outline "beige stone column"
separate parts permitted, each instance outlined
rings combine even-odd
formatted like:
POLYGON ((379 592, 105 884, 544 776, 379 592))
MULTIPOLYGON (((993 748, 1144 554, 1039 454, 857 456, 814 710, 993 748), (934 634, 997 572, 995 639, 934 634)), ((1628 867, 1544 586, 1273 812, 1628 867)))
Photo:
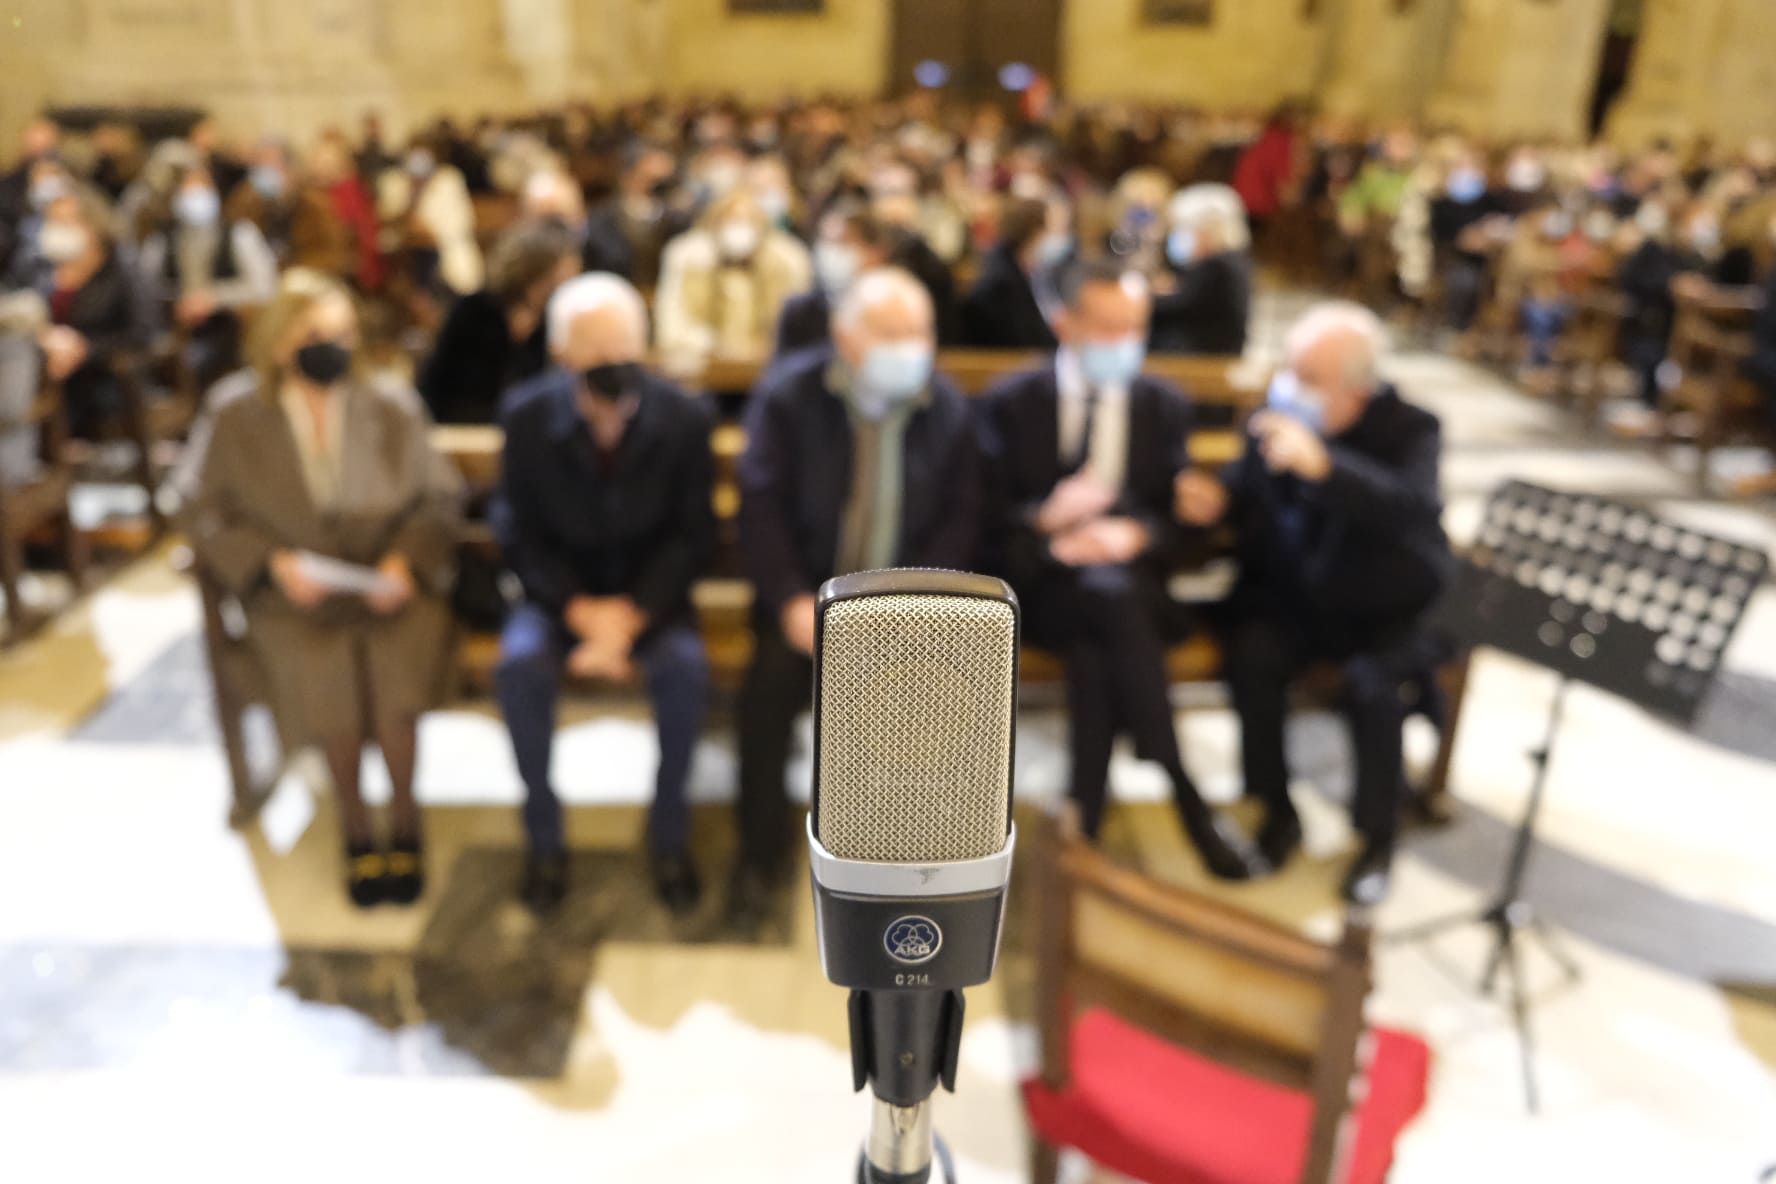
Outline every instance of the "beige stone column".
POLYGON ((1333 25, 1321 101, 1329 112, 1370 118, 1419 117, 1441 76, 1458 0, 1419 0, 1403 13, 1395 0, 1333 0, 1333 25))
POLYGON ((1769 0, 1647 0, 1628 88, 1612 113, 1607 131, 1612 139, 1631 147, 1663 135, 1682 141, 1699 132, 1708 132, 1728 144, 1739 144, 1749 137, 1776 135, 1776 4, 1769 0))
POLYGON ((1500 137, 1525 135, 1576 138, 1583 135, 1608 15, 1609 0, 1459 0, 1440 81, 1426 109, 1429 119, 1500 137))

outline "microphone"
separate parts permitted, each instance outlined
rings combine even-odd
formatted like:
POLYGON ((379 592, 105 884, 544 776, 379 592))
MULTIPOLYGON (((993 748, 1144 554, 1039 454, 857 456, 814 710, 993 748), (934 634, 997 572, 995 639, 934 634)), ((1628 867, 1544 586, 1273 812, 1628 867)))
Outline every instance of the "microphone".
POLYGON ((1019 622, 1017 597, 1001 579, 917 568, 858 573, 829 580, 820 588, 816 612, 813 803, 808 825, 818 945, 828 980, 850 989, 849 1016, 854 1090, 870 1086, 875 1100, 859 1178, 867 1184, 924 1184, 931 1176, 933 1141, 929 1102, 939 1083, 954 1092, 964 1007, 962 989, 988 982, 996 965, 1015 842, 1011 811, 1019 622))

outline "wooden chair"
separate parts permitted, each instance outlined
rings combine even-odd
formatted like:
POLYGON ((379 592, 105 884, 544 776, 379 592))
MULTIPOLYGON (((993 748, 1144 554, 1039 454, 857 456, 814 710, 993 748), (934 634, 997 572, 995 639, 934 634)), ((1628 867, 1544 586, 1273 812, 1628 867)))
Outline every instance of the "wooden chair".
POLYGON ((134 477, 145 493, 152 533, 157 536, 166 528, 166 520, 156 497, 162 478, 176 465, 179 448, 196 419, 201 406, 201 394, 183 376, 183 362, 170 358, 166 347, 153 351, 122 353, 112 360, 113 371, 122 393, 125 430, 135 449, 134 477))
POLYGON ((1258 1184, 1376 1184, 1385 1179, 1398 1135, 1424 1105, 1431 1054, 1423 1041, 1405 1033, 1364 1027, 1363 1004, 1371 985, 1369 924, 1348 916, 1342 937, 1330 946, 1116 865, 1079 839, 1069 817, 1046 821, 1036 837, 1038 1015, 1042 1049, 1041 1077, 1025 1083, 1024 1096, 1034 1132, 1033 1180, 1054 1184, 1060 1147, 1073 1147, 1114 1171, 1154 1184, 1210 1180, 1258 1184))
POLYGON ((41 468, 32 481, 9 487, 0 482, 0 590, 5 594, 8 623, 5 644, 12 645, 43 622, 25 609, 21 589, 28 543, 52 540, 78 591, 85 583, 88 558, 87 541, 75 525, 69 504, 74 481, 73 464, 67 455, 68 429, 59 385, 47 380, 26 415, 18 421, 0 421, 0 430, 34 428, 39 432, 41 468))
MULTIPOLYGON (((1761 395, 1744 373, 1745 364, 1756 350, 1749 328, 1761 304, 1761 294, 1749 298, 1713 291, 1698 295, 1679 293, 1670 353, 1682 376, 1678 384, 1661 394, 1661 418, 1668 430, 1678 415, 1694 416, 1696 428, 1693 442, 1697 452, 1695 482, 1698 492, 1710 492, 1712 452, 1742 430, 1758 436, 1766 433, 1760 418, 1761 395)), ((1672 443, 1672 434, 1667 430, 1662 442, 1672 443)))
POLYGON ((207 665, 210 671, 218 729, 222 739, 231 784, 230 826, 243 827, 255 819, 275 788, 291 750, 281 734, 278 738, 279 750, 266 767, 256 769, 250 758, 245 719, 255 704, 270 707, 258 661, 246 642, 244 612, 188 548, 180 548, 173 565, 193 577, 200 593, 207 665))

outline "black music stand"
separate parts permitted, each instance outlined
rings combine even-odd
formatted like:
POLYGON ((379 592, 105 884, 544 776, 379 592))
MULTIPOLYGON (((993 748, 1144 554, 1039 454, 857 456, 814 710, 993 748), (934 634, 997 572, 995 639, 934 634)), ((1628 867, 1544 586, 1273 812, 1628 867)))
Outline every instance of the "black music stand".
POLYGON ((1562 721, 1567 691, 1574 679, 1591 684, 1687 726, 1692 723, 1718 672, 1723 654, 1770 562, 1756 549, 1669 523, 1632 504, 1510 481, 1493 491, 1475 545, 1464 559, 1452 593, 1439 613, 1440 625, 1466 644, 1493 646, 1560 674, 1543 743, 1529 754, 1535 773, 1499 889, 1484 908, 1424 923, 1391 936, 1393 941, 1422 941, 1469 924, 1490 927, 1495 941, 1478 989, 1492 996, 1502 967, 1509 977, 1509 1003, 1520 1040, 1527 1101, 1532 1114, 1538 1106, 1527 997, 1517 938, 1525 929, 1539 939, 1570 982, 1578 980, 1579 967, 1555 947, 1523 891, 1553 745, 1562 721))

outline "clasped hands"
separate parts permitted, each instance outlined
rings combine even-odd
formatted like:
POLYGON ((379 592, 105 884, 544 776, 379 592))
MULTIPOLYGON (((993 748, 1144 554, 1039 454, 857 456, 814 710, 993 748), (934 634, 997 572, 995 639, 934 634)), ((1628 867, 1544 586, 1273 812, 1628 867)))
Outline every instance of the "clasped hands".
POLYGON ((1143 552, 1151 542, 1147 528, 1134 518, 1108 515, 1118 497, 1115 491, 1084 472, 1060 480, 1038 510, 1034 526, 1049 539, 1049 552, 1058 562, 1071 567, 1124 564, 1133 560, 1143 552))
POLYGON ((630 598, 618 596, 606 597, 580 596, 570 601, 565 612, 565 622, 578 642, 567 658, 567 671, 576 678, 627 681, 633 674, 632 649, 647 625, 647 615, 630 598))

